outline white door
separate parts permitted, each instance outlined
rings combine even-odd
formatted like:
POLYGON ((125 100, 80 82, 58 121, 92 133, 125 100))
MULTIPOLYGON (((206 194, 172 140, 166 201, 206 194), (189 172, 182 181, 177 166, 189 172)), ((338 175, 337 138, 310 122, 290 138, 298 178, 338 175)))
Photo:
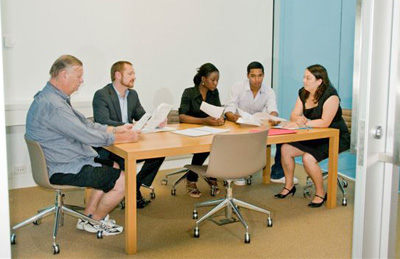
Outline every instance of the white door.
POLYGON ((356 186, 353 233, 353 249, 352 254, 354 258, 393 258, 395 254, 397 206, 399 183, 399 171, 400 125, 400 40, 400 0, 361 0, 360 39, 355 49, 359 54, 360 59, 355 63, 355 105, 354 109, 358 125, 356 142, 357 158, 356 186))

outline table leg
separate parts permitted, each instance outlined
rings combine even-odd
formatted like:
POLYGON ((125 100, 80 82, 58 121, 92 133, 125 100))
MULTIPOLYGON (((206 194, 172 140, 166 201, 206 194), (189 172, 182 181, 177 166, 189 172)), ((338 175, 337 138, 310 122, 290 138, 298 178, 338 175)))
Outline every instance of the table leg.
POLYGON ((135 254, 137 251, 137 226, 136 191, 136 159, 129 157, 125 159, 125 250, 127 254, 135 254))
POLYGON ((329 138, 329 144, 328 177, 328 192, 327 207, 330 208, 334 208, 336 207, 337 199, 337 176, 338 164, 339 142, 339 131, 337 131, 334 135, 329 138))
POLYGON ((271 167, 271 145, 267 145, 266 158, 266 166, 263 170, 262 176, 262 180, 263 184, 268 184, 270 183, 271 167))

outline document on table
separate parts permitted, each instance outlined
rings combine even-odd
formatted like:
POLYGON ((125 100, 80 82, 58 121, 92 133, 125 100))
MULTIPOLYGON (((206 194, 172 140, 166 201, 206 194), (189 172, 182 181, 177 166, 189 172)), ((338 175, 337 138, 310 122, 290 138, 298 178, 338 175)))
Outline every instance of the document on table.
POLYGON ((204 136, 208 135, 221 133, 228 132, 231 130, 229 129, 221 129, 207 126, 203 126, 205 127, 192 128, 181 130, 176 130, 171 132, 173 133, 193 137, 204 136))
POLYGON ((168 115, 168 114, 173 107, 172 105, 164 103, 161 103, 154 111, 151 117, 143 129, 143 131, 152 132, 150 131, 155 131, 158 125, 164 121, 165 121, 168 115))
POLYGON ((200 109, 201 110, 210 116, 218 119, 219 118, 223 115, 224 107, 220 107, 213 105, 207 103, 203 101, 201 104, 200 109))
POLYGON ((277 122, 287 121, 286 119, 271 115, 265 112, 259 112, 252 115, 252 116, 257 119, 262 120, 269 120, 277 122))
POLYGON ((276 125, 278 126, 274 126, 274 128, 279 129, 287 129, 291 130, 300 129, 311 129, 311 127, 287 127, 283 125, 276 125))
POLYGON ((157 128, 153 130, 149 130, 145 128, 142 131, 143 134, 152 133, 162 132, 173 131, 177 129, 173 127, 164 126, 166 127, 161 128, 157 128))

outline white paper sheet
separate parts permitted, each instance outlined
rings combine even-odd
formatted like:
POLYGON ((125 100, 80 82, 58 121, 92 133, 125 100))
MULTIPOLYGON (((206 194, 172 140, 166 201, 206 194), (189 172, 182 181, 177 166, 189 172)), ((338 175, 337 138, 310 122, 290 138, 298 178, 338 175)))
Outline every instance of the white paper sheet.
POLYGON ((208 135, 221 133, 228 132, 231 130, 229 129, 221 129, 205 126, 203 127, 186 129, 182 130, 176 130, 171 132, 173 133, 193 137, 204 136, 208 135))
POLYGON ((156 129, 158 125, 164 121, 167 118, 168 114, 173 107, 172 105, 164 103, 161 103, 154 111, 150 119, 147 123, 145 127, 144 126, 144 131, 152 131, 156 129))
POLYGON ((241 116, 236 122, 240 124, 243 124, 257 126, 261 126, 261 121, 254 116, 240 109, 238 109, 239 115, 241 116))
POLYGON ((142 130, 142 129, 151 117, 151 114, 149 113, 145 113, 141 118, 140 120, 135 123, 132 129, 133 130, 139 131, 142 130))
POLYGON ((224 107, 220 107, 209 104, 203 101, 200 107, 200 111, 201 110, 210 116, 218 119, 219 118, 222 116, 224 109, 224 107))
POLYGON ((286 121, 288 120, 275 116, 271 115, 265 112, 258 112, 260 113, 256 113, 251 116, 255 117, 256 119, 263 120, 270 120, 278 122, 281 121, 286 121))

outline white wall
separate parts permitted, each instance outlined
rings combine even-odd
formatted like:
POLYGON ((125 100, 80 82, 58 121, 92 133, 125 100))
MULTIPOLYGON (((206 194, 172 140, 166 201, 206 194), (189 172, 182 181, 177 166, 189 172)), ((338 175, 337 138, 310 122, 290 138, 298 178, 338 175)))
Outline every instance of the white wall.
MULTIPOLYGON (((0 231, 0 258, 11 258, 10 239, 10 228, 9 205, 8 184, 6 171, 7 171, 7 165, 5 162, 7 158, 6 148, 5 115, 4 110, 0 110, 0 158, 0 172, 2 172, 0 175, 0 199, 2 202, 0 213, 0 229, 3 231, 0 231)), ((4 107, 4 99, 3 68, 3 64, 4 63, 0 62, 0 107, 4 107)), ((2 57, 2 49, 0 49, 0 57, 2 57)), ((1 33, 1 27, 0 29, 0 35, 1 33)))
POLYGON ((226 0, 156 0, 150 1, 128 0, 71 0, 67 1, 53 0, 2 0, 2 19, 3 35, 10 45, 4 49, 5 107, 6 111, 8 159, 10 188, 15 188, 32 185, 27 151, 23 139, 26 112, 34 94, 44 86, 49 77, 48 72, 51 65, 57 57, 66 53, 74 55, 83 60, 85 72, 85 83, 72 99, 86 115, 91 116, 91 100, 95 91, 109 82, 109 69, 114 62, 121 59, 131 61, 136 69, 137 77, 135 87, 146 110, 151 111, 161 102, 172 103, 175 108, 179 107, 181 94, 185 88, 193 85, 192 80, 197 68, 203 63, 210 62, 216 65, 220 71, 219 89, 223 104, 227 101, 230 86, 236 81, 244 79, 246 75, 246 67, 251 61, 258 60, 264 64, 266 71, 266 83, 271 82, 273 0, 232 1, 226 0), (26 172, 19 175, 14 174, 14 166, 26 166, 26 172))

